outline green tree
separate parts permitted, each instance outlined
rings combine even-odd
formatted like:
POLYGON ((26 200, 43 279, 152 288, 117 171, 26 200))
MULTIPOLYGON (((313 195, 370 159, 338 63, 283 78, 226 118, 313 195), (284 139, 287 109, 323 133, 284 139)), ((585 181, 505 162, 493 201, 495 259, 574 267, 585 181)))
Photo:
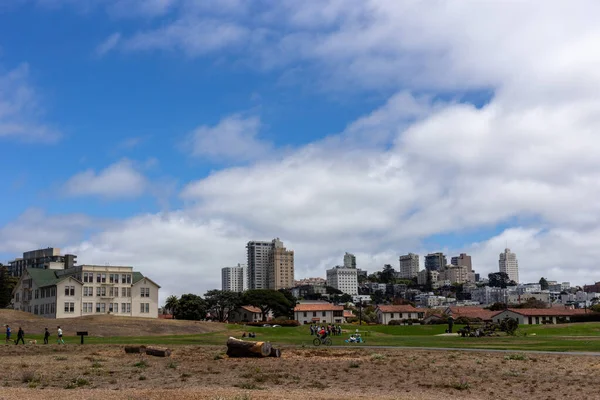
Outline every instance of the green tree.
POLYGON ((382 271, 380 275, 380 282, 383 283, 391 283, 395 282, 396 272, 392 266, 388 264, 385 264, 382 271))
POLYGON ((174 315, 176 319, 187 320, 201 320, 205 319, 207 311, 207 306, 205 300, 199 296, 194 294, 183 294, 179 300, 174 315))
POLYGON ((284 304, 277 308, 273 310, 275 317, 285 317, 289 319, 294 319, 294 309, 297 303, 297 299, 293 296, 290 290, 286 289, 279 289, 279 292, 282 293, 289 303, 290 304, 284 304))
POLYGON ((284 310, 296 306, 291 304, 289 300, 280 292, 274 290, 262 289, 255 289, 253 290, 248 290, 243 294, 242 299, 243 304, 255 306, 260 309, 263 315, 263 321, 266 321, 268 314, 272 311, 278 314, 284 310))
POLYGON ((383 291, 381 290, 377 290, 371 295, 371 299, 372 303, 377 305, 380 304, 384 303, 385 299, 385 295, 383 291))
POLYGON ((241 306, 242 295, 237 292, 214 290, 209 290, 204 296, 208 311, 213 315, 214 315, 219 322, 224 322, 228 320, 230 312, 241 306))
POLYGON ((351 295, 345 293, 340 296, 340 303, 348 303, 353 301, 353 299, 351 295))
POLYGON ((165 304, 164 309, 169 311, 170 313, 174 315, 178 305, 179 300, 177 296, 173 295, 167 297, 165 304))
POLYGON ((325 288, 328 295, 340 295, 344 293, 340 290, 330 286, 326 286, 325 288))
POLYGON ((1 264, 0 265, 0 308, 4 308, 10 305, 12 300, 12 292, 18 281, 17 277, 11 277, 7 267, 1 264))
POLYGON ((494 311, 498 311, 506 309, 506 303, 496 302, 491 305, 492 306, 487 307, 489 310, 494 311))
POLYGON ((497 273, 492 273, 488 274, 489 284, 490 287, 493 287, 506 288, 511 282, 507 274, 503 272, 495 272, 497 273))
POLYGON ((539 281, 539 283, 542 291, 543 290, 548 290, 549 286, 548 282, 543 276, 539 281))

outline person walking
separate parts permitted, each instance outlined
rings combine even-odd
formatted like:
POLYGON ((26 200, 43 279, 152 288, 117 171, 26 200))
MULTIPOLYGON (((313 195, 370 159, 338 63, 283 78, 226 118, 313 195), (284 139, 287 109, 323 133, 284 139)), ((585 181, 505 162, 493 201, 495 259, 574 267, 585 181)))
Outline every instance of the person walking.
POLYGON ((11 329, 9 325, 7 323, 6 328, 6 343, 10 343, 9 342, 11 339, 11 329))
POLYGON ((50 333, 49 332, 47 327, 45 328, 44 337, 44 344, 48 344, 49 340, 50 333))
POLYGON ((17 340, 15 343, 17 346, 20 340, 24 345, 24 332, 22 328, 20 326, 17 335, 17 340))
POLYGON ((63 339, 63 332, 59 325, 58 327, 57 332, 58 333, 57 338, 57 344, 65 344, 64 340, 63 339))

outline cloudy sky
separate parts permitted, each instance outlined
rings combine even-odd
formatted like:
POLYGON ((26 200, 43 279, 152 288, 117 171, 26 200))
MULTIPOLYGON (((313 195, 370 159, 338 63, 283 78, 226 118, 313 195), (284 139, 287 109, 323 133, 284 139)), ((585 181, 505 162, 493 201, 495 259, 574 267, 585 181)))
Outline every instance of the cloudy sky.
POLYGON ((451 256, 463 251, 473 255, 474 268, 483 275, 497 270, 498 255, 507 245, 518 255, 521 281, 537 281, 541 277, 580 284, 600 280, 600 91, 600 23, 600 1, 532 1, 292 0, 18 0, 0 3, 0 179, 4 188, 0 210, 0 261, 6 261, 30 249, 52 246, 78 254, 80 263, 132 265, 162 285, 162 299, 171 294, 198 293, 220 286, 220 268, 244 262, 246 241, 279 238, 296 253, 297 277, 324 276, 326 268, 341 263, 345 250, 356 254, 359 267, 373 272, 387 263, 397 266, 400 253, 442 251, 451 256))

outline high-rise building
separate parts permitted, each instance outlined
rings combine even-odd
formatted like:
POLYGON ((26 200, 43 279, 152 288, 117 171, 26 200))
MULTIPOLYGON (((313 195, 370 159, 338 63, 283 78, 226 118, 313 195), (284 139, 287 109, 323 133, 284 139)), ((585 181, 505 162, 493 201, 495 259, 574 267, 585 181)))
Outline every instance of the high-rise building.
POLYGON ((294 251, 286 249, 281 241, 277 238, 272 241, 272 246, 269 255, 268 280, 268 288, 274 290, 284 289, 293 287, 294 279, 294 251))
POLYGON ((467 267, 468 272, 473 272, 471 256, 468 255, 464 253, 462 253, 458 256, 452 257, 451 260, 451 265, 458 266, 463 266, 467 267))
POLYGON ((347 268, 353 268, 355 269, 357 265, 356 264, 356 259, 355 255, 350 253, 346 252, 344 256, 344 267, 347 268))
POLYGON ((446 256, 440 252, 432 253, 425 256, 425 269, 432 271, 437 271, 446 266, 447 262, 446 256))
POLYGON ((77 256, 69 254, 63 255, 62 256, 59 248, 47 248, 24 252, 23 257, 10 261, 8 269, 10 274, 15 277, 20 277, 27 268, 52 269, 66 269, 74 267, 77 262, 77 256))
POLYGON ((507 274, 510 280, 514 281, 517 283, 519 282, 518 265, 516 254, 511 252, 510 249, 506 248, 503 253, 500 253, 499 258, 499 272, 503 272, 507 274))
POLYGON ((358 290, 357 269, 353 268, 348 268, 340 266, 337 266, 333 268, 326 271, 327 281, 327 285, 337 289, 343 292, 350 295, 358 295, 358 290))
POLYGON ((280 240, 277 238, 270 241, 249 241, 246 247, 247 251, 248 285, 248 289, 272 289, 277 290, 283 288, 289 288, 293 287, 294 275, 294 251, 286 249, 280 240))
POLYGON ((222 268, 222 290, 225 291, 238 292, 242 292, 248 289, 247 268, 246 264, 239 264, 235 267, 228 267, 222 268))
POLYGON ((269 252, 271 251, 272 243, 267 241, 249 241, 246 246, 247 252, 248 281, 249 289, 268 289, 268 280, 269 252))
POLYGON ((419 256, 410 252, 409 254, 400 256, 399 258, 400 266, 400 277, 403 279, 412 279, 418 276, 419 268, 419 256))

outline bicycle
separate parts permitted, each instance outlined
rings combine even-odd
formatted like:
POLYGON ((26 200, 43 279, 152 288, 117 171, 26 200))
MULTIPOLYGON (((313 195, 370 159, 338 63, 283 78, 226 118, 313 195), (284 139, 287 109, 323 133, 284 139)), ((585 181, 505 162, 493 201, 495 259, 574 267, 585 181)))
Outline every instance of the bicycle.
POLYGON ((316 346, 323 344, 327 346, 331 346, 332 345, 332 341, 330 337, 328 337, 322 338, 318 337, 313 340, 313 344, 316 346))

